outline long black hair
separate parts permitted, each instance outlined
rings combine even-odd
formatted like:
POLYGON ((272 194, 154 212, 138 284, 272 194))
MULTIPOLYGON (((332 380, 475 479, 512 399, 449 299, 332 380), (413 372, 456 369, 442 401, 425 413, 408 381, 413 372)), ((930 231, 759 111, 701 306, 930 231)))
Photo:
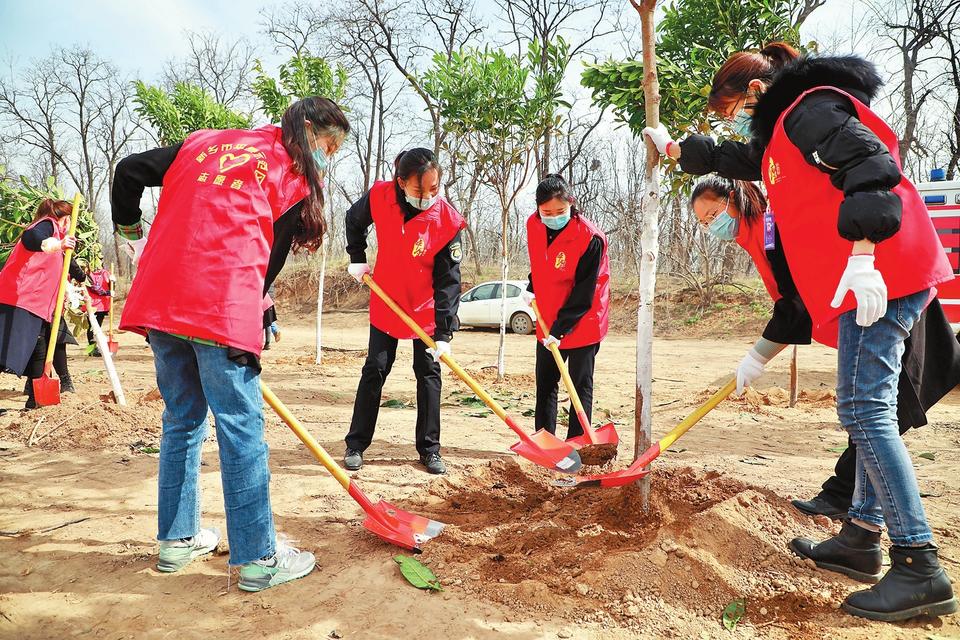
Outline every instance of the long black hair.
POLYGON ((540 182, 536 188, 535 199, 538 206, 548 202, 553 199, 559 199, 568 202, 571 206, 571 217, 581 215, 576 199, 571 192, 569 186, 562 176, 558 174, 547 174, 540 182))
POLYGON ((415 175, 422 180, 423 175, 431 169, 436 169, 439 174, 443 174, 437 158, 433 151, 422 147, 402 151, 397 155, 394 161, 394 178, 401 178, 408 180, 415 175))
POLYGON ((694 187, 690 200, 691 206, 698 198, 708 194, 720 199, 728 199, 733 191, 733 202, 747 223, 752 224, 756 221, 761 219, 767 206, 766 199, 760 189, 754 183, 747 181, 732 180, 712 174, 699 180, 694 187))
POLYGON ((310 121, 315 136, 332 136, 339 144, 350 131, 350 125, 339 106, 331 100, 317 96, 310 96, 297 101, 288 107, 281 118, 282 141, 293 162, 295 170, 305 177, 311 189, 301 212, 301 223, 293 242, 294 250, 305 248, 311 252, 319 248, 326 230, 326 223, 324 215, 324 198, 321 180, 311 153, 306 121, 310 121))

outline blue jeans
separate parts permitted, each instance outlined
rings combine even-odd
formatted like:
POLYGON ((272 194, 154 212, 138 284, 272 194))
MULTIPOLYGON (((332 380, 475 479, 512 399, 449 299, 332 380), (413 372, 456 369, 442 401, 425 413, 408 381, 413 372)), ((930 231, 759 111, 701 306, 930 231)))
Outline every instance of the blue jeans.
POLYGON ((269 491, 268 447, 264 439, 264 422, 259 377, 254 370, 227 359, 227 348, 200 344, 151 329, 149 339, 154 353, 158 387, 165 402, 158 483, 158 540, 173 540, 195 536, 200 530, 200 505, 199 478, 202 446, 207 434, 207 412, 209 407, 215 418, 231 565, 240 565, 274 554, 275 534, 269 491))
POLYGON ((891 542, 899 546, 921 546, 932 541, 932 533, 926 519, 912 462, 898 429, 897 414, 897 391, 905 340, 930 298, 929 289, 889 301, 886 314, 869 328, 856 325, 856 310, 841 314, 839 321, 838 373, 837 391, 839 420, 857 447, 855 487, 849 516, 881 526, 886 524, 891 542))

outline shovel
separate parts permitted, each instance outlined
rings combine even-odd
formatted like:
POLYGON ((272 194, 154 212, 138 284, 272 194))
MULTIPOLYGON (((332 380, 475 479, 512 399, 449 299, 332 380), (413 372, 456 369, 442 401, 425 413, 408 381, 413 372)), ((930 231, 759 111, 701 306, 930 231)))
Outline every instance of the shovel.
MULTIPOLYGON (((613 423, 608 421, 593 430, 559 349, 558 345, 552 343, 548 348, 552 354, 583 431, 582 435, 567 439, 567 442, 576 447, 584 463, 590 465, 597 465, 604 464, 616 458, 619 438, 613 423)), ((550 334, 538 309, 536 300, 532 300, 531 306, 535 313, 542 332, 545 336, 550 334)))
MULTIPOLYGON (((66 281, 69 270, 73 249, 68 248, 63 255, 64 260, 57 292, 44 365, 41 377, 33 380, 34 397, 38 406, 56 405, 60 403, 60 381, 50 376, 55 349, 59 333, 66 286, 66 281)), ((67 236, 74 236, 76 231, 78 212, 82 196, 78 193, 74 197, 69 229, 67 236)))
POLYGON ((402 547, 417 553, 421 552, 420 545, 439 535, 445 524, 424 517, 406 512, 383 500, 375 504, 363 493, 359 487, 333 459, 290 412, 264 382, 260 381, 261 391, 265 400, 277 414, 291 429, 323 466, 324 466, 359 505, 367 515, 362 525, 388 543, 402 547))
POLYGON ((567 487, 580 486, 596 486, 613 487, 626 485, 642 478, 650 472, 649 465, 655 459, 708 413, 736 390, 736 379, 734 378, 712 396, 701 406, 696 409, 679 424, 656 443, 652 445, 627 469, 598 475, 563 478, 554 481, 554 485, 567 487))
MULTIPOLYGON (((536 464, 551 470, 567 473, 575 473, 582 465, 579 455, 573 446, 543 430, 538 430, 532 435, 527 434, 483 388, 449 355, 443 354, 441 359, 510 429, 520 437, 520 442, 510 447, 512 451, 536 464)), ((362 281, 392 309, 415 334, 430 348, 435 349, 436 344, 410 316, 395 303, 373 280, 369 275, 365 274, 362 281)))
POLYGON ((113 284, 115 279, 114 275, 113 266, 111 263, 110 274, 108 282, 108 290, 110 302, 110 308, 108 313, 109 317, 109 331, 107 345, 110 354, 117 354, 120 345, 114 339, 113 326, 114 328, 113 315, 114 300, 113 297, 113 284))

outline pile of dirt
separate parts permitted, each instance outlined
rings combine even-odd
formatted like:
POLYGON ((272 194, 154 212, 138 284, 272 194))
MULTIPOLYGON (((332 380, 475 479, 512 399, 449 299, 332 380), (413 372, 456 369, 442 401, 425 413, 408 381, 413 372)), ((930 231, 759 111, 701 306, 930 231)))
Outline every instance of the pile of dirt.
POLYGON ((137 451, 142 448, 149 452, 159 446, 162 429, 161 418, 164 406, 157 392, 149 392, 141 397, 127 398, 128 406, 121 406, 89 394, 62 394, 60 404, 27 411, 10 412, 10 419, 0 423, 2 437, 26 443, 33 432, 34 447, 47 450, 101 450, 113 447, 137 451))
POLYGON ((724 608, 736 598, 746 598, 747 612, 742 624, 784 627, 792 638, 816 636, 815 625, 823 624, 854 583, 817 570, 790 554, 786 543, 795 535, 821 539, 833 534, 833 525, 825 519, 815 523, 796 514, 783 497, 714 473, 701 474, 688 468, 661 468, 652 475, 651 508, 644 512, 638 487, 569 489, 552 487, 549 475, 512 460, 497 460, 460 479, 444 478, 431 484, 428 495, 415 510, 450 525, 425 548, 423 557, 449 586, 497 602, 530 616, 534 610, 566 618, 575 623, 593 622, 612 627, 645 628, 652 623, 667 636, 670 628, 680 637, 695 637, 707 625, 718 625, 724 608))
MULTIPOLYGON (((788 390, 777 386, 773 386, 765 389, 756 389, 749 386, 741 396, 732 396, 726 400, 747 410, 755 410, 761 407, 789 407, 790 394, 788 390)), ((836 391, 831 388, 820 388, 818 389, 803 389, 799 390, 796 407, 811 408, 832 408, 836 406, 836 391)), ((719 389, 714 388, 702 391, 698 396, 698 402, 704 402, 719 389)))
MULTIPOLYGON (((536 386, 536 380, 534 375, 530 374, 516 374, 506 373, 502 379, 498 380, 497 369, 494 365, 489 367, 484 367, 478 370, 464 368, 466 372, 478 382, 482 386, 505 391, 534 390, 536 386)), ((459 379, 453 371, 448 371, 447 375, 455 379, 459 379)))

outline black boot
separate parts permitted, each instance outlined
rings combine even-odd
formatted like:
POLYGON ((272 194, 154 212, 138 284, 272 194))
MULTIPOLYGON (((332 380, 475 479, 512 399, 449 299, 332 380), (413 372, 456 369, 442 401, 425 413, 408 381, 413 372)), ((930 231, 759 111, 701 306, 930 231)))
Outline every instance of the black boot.
POLYGON ((62 393, 75 393, 76 391, 72 381, 71 377, 67 376, 68 377, 60 377, 60 389, 62 393))
POLYGON ((849 504, 843 505, 837 504, 830 500, 822 492, 808 501, 796 500, 792 500, 791 504, 802 513, 810 516, 823 515, 834 520, 839 520, 846 516, 850 505, 849 504))
POLYGON ((861 582, 872 583, 878 582, 881 576, 882 554, 880 546, 880 533, 872 532, 845 520, 839 534, 818 544, 806 538, 795 538, 790 543, 790 548, 799 556, 812 559, 820 568, 841 573, 861 582))
POLYGON ((879 583, 868 589, 850 594, 841 607, 850 614, 873 620, 890 622, 906 620, 921 615, 934 616, 947 615, 958 611, 958 606, 949 578, 939 564, 936 546, 928 545, 924 547, 891 547, 890 554, 892 566, 879 583))
POLYGON ((25 392, 27 396, 26 402, 24 408, 28 410, 36 409, 38 406, 35 400, 33 385, 33 379, 28 379, 25 388, 25 392))

